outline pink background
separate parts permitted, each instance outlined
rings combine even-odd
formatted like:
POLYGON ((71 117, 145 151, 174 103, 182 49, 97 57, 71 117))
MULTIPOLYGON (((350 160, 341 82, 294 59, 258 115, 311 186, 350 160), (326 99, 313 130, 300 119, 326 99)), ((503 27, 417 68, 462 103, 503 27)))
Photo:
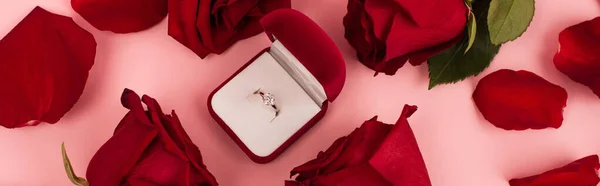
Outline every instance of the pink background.
POLYGON ((600 5, 597 0, 537 0, 535 16, 529 30, 519 39, 504 45, 490 67, 481 75, 453 85, 440 86, 428 92, 427 65, 417 67, 405 66, 393 77, 381 75, 374 78, 373 72, 358 62, 352 49, 343 37, 342 18, 346 12, 346 0, 293 0, 293 6, 315 20, 335 41, 346 58, 348 75, 345 88, 340 96, 332 105, 326 117, 277 159, 271 163, 263 165, 251 162, 208 115, 206 103, 208 94, 239 67, 259 51, 269 45, 267 37, 263 34, 239 42, 222 55, 212 55, 203 60, 168 36, 166 18, 157 26, 143 32, 121 35, 99 31, 91 26, 70 8, 69 0, 1 0, 0 5, 0 37, 4 37, 36 4, 52 12, 74 17, 77 23, 94 34, 98 44, 96 62, 81 99, 59 123, 11 130, 0 128, 0 185, 25 186, 41 186, 71 185, 64 172, 60 152, 60 145, 64 140, 76 172, 81 176, 85 175, 87 164, 95 152, 111 135, 114 128, 127 111, 120 105, 119 98, 123 88, 130 88, 140 94, 147 94, 157 99, 164 110, 175 109, 189 135, 202 152, 206 164, 221 185, 282 185, 292 168, 315 157, 318 151, 326 149, 337 138, 347 134, 364 121, 378 114, 383 122, 395 123, 404 104, 419 105, 419 110, 409 119, 424 157, 433 185, 446 186, 506 186, 510 178, 528 176, 559 166, 588 155, 600 153, 600 100, 587 88, 570 80, 554 68, 552 58, 558 46, 557 34, 566 27, 600 15, 600 5), (553 129, 517 132, 500 130, 484 120, 472 102, 471 95, 479 79, 485 75, 502 68, 529 70, 566 89, 569 94, 563 126, 557 130, 553 129))

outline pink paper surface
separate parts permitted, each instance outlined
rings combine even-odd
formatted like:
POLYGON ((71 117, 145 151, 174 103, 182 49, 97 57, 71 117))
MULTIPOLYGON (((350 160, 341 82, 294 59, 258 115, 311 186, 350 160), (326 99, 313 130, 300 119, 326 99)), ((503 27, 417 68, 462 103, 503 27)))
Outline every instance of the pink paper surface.
POLYGON ((600 153, 600 100, 586 87, 572 81, 558 71, 551 62, 558 47, 558 33, 565 28, 600 15, 600 3, 596 0, 537 0, 535 16, 528 31, 519 39, 504 45, 490 67, 478 76, 453 85, 445 85, 428 90, 427 65, 416 67, 407 65, 394 76, 379 75, 373 78, 373 72, 358 62, 354 51, 344 38, 342 18, 346 12, 346 0, 292 0, 293 7, 315 20, 335 41, 346 58, 348 75, 345 88, 338 99, 333 103, 324 119, 272 163, 262 165, 251 162, 208 114, 206 102, 209 93, 258 52, 270 44, 265 34, 238 42, 221 56, 211 55, 203 60, 168 36, 166 18, 157 26, 143 32, 121 35, 98 31, 73 11, 68 0, 2 0, 0 4, 0 38, 5 35, 37 5, 56 13, 73 17, 76 22, 95 36, 98 44, 96 61, 81 99, 70 112, 55 125, 42 124, 38 126, 15 129, 0 128, 0 185, 21 186, 43 186, 72 185, 65 175, 59 145, 64 141, 76 173, 83 177, 89 161, 95 152, 112 134, 114 128, 127 111, 120 105, 119 98, 124 88, 129 88, 140 94, 147 94, 157 99, 164 110, 175 109, 187 133, 201 150, 205 163, 221 185, 227 186, 246 185, 282 185, 292 168, 314 158, 319 150, 325 150, 338 137, 349 134, 354 128, 376 115, 384 122, 392 123, 397 120, 404 104, 418 105, 419 109, 409 120, 424 157, 433 186, 507 186, 509 179, 537 174, 588 155, 600 153), (533 130, 514 132, 496 128, 485 120, 474 105, 471 95, 479 79, 500 68, 529 70, 566 89, 569 95, 563 126, 559 129, 533 130))

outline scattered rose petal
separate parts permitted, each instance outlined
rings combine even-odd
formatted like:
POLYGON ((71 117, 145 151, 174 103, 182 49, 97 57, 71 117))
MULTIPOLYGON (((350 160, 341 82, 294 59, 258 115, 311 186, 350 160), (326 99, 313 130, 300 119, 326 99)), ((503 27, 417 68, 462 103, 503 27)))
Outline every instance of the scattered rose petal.
POLYGON ((173 110, 170 115, 164 114, 157 101, 149 96, 144 95, 141 100, 137 94, 126 88, 121 97, 121 102, 124 107, 130 110, 117 126, 112 137, 98 150, 89 163, 86 175, 90 185, 107 186, 167 185, 191 185, 214 186, 218 185, 215 179, 203 163, 201 153, 197 147, 191 140, 182 126, 177 116, 173 110), (141 102, 146 104, 148 108, 146 112, 141 102))
POLYGON ((421 1, 407 0, 349 0, 347 8, 348 12, 344 18, 345 37, 351 45, 356 50, 359 61, 377 72, 383 72, 389 75, 393 75, 409 60, 412 65, 420 65, 432 56, 453 46, 461 38, 466 25, 468 10, 463 0, 425 0, 421 1))
POLYGON ((561 126, 563 119, 563 108, 566 107, 567 98, 567 94, 566 90, 559 86, 553 84, 533 73, 524 70, 516 71, 506 69, 502 69, 492 73, 481 79, 473 94, 473 99, 479 110, 487 120, 497 127, 508 130, 542 129, 550 127, 557 128, 561 126))
POLYGON ((589 87, 599 98, 600 96, 600 30, 600 16, 592 20, 581 23, 570 27, 562 31, 559 35, 559 41, 560 45, 558 53, 554 56, 554 63, 557 69, 575 81, 589 87))
POLYGON ((9 128, 36 125, 42 122, 56 123, 69 111, 78 100, 83 91, 90 70, 94 62, 96 49, 96 42, 91 34, 77 25, 71 18, 51 13, 37 6, 0 41, 0 83, 1 87, 0 92, 0 125, 9 128))
POLYGON ((184 0, 169 0, 169 21, 168 32, 170 36, 193 51, 203 59, 210 53, 221 54, 236 42, 256 35, 263 31, 259 21, 263 16, 277 9, 284 8, 291 8, 291 0, 184 0))
POLYGON ((167 4, 167 0, 71 0, 71 4, 72 8, 97 29, 105 31, 110 31, 116 33, 130 33, 145 30, 157 24, 166 17, 168 9, 167 4))
POLYGON ((524 178, 510 180, 509 182, 511 186, 596 186, 600 182, 600 178, 598 176, 598 169, 600 168, 599 159, 597 155, 593 155, 578 160, 571 163, 565 166, 548 171, 541 174, 524 178))

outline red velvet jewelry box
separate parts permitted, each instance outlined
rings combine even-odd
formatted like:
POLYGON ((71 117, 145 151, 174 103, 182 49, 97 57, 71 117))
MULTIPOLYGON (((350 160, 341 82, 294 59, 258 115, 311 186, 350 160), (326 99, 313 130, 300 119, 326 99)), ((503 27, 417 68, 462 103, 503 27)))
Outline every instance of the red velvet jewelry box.
POLYGON ((338 48, 328 35, 312 20, 300 12, 290 9, 281 9, 272 12, 262 18, 261 24, 273 44, 260 52, 211 93, 208 99, 208 106, 210 114, 251 160, 258 163, 267 163, 273 160, 320 120, 326 113, 329 105, 340 93, 344 85, 346 74, 345 62, 338 48), (265 105, 263 98, 257 91, 274 95, 275 103, 279 110, 277 115, 274 108, 265 105))

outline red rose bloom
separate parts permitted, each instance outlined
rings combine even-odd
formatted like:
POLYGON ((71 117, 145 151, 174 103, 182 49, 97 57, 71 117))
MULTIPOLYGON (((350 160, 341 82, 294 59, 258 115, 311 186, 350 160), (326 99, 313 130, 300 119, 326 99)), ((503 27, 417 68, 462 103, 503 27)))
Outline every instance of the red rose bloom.
POLYGON ((513 179, 509 181, 511 186, 596 186, 600 182, 600 178, 598 176, 598 171, 600 167, 598 155, 593 155, 578 160, 567 165, 553 170, 548 171, 539 175, 518 179, 513 179))
POLYGON ((497 127, 508 130, 542 129, 550 127, 554 128, 558 128, 562 125, 563 117, 563 110, 567 102, 567 93, 565 89, 549 82, 536 74, 524 70, 518 71, 503 69, 492 73, 481 79, 476 88, 473 94, 473 99, 477 107, 484 117, 491 123, 497 127))
POLYGON ((56 123, 74 106, 82 93, 87 80, 89 71, 94 63, 96 48, 96 42, 91 34, 77 25, 71 18, 51 13, 37 6, 15 27, 0 41, 0 96, 0 125, 10 128, 39 124, 41 122, 56 123))
POLYGON ((376 117, 366 122, 359 128, 346 137, 339 138, 324 152, 318 154, 317 158, 295 168, 291 171, 291 175, 298 175, 294 181, 286 181, 287 186, 308 186, 312 185, 319 186, 337 185, 352 186, 362 186, 366 185, 373 186, 401 185, 422 186, 427 186, 431 185, 425 165, 412 131, 406 119, 416 111, 416 107, 406 105, 396 125, 385 124, 376 120, 376 117))
POLYGON ((186 133, 174 111, 169 115, 164 115, 156 100, 145 95, 141 99, 147 106, 149 111, 144 111, 139 96, 127 88, 122 94, 121 101, 124 107, 130 110, 116 127, 114 134, 96 153, 90 162, 87 171, 87 178, 91 186, 102 186, 175 185, 199 185, 206 186, 217 185, 216 181, 203 164, 200 151, 192 142, 186 133))
POLYGON ((169 25, 168 32, 173 38, 193 51, 203 59, 210 53, 220 54, 236 42, 258 34, 263 31, 259 21, 266 14, 280 8, 290 8, 291 4, 290 0, 169 0, 169 25))
POLYGON ((412 65, 420 65, 430 57, 450 47, 460 39, 465 28, 468 14, 468 10, 463 0, 424 0, 420 1, 410 0, 349 0, 348 7, 348 12, 344 18, 345 36, 351 45, 356 49, 358 58, 362 63, 378 72, 384 72, 391 76, 409 60, 412 65))
POLYGON ((117 33, 127 33, 145 30, 157 24, 166 17, 168 8, 167 7, 167 0, 71 0, 71 4, 72 8, 97 29, 105 31, 111 31, 117 33))
POLYGON ((599 98, 600 96, 600 44, 600 16, 592 20, 581 23, 570 27, 561 32, 559 36, 559 41, 560 45, 558 53, 554 56, 554 63, 557 69, 575 81, 589 87, 599 98))

